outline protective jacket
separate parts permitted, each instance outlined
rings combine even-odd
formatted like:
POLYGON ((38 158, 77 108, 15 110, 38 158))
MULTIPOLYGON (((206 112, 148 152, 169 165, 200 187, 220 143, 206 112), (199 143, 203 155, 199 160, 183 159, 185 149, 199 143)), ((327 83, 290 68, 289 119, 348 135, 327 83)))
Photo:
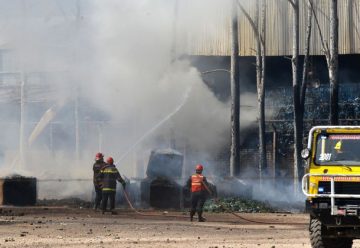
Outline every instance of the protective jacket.
POLYGON ((102 169, 102 168, 106 166, 106 163, 104 161, 100 160, 98 161, 96 161, 93 166, 93 181, 95 186, 99 187, 101 186, 101 182, 99 176, 100 172, 102 169))
POLYGON ((108 164, 104 167, 103 167, 99 174, 99 177, 97 177, 101 180, 102 184, 102 191, 116 191, 116 181, 118 181, 125 187, 126 184, 122 177, 121 178, 120 174, 115 166, 116 165, 108 165, 108 164))
POLYGON ((206 176, 205 178, 202 174, 193 174, 189 179, 187 183, 188 188, 190 188, 190 190, 192 193, 199 192, 205 192, 206 190, 204 184, 207 184, 206 176))

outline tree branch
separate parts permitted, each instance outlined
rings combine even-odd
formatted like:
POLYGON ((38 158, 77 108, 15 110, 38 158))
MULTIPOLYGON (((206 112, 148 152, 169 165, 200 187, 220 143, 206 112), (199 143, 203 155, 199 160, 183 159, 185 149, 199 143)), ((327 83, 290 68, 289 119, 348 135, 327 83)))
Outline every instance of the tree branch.
POLYGON ((294 9, 297 7, 293 1, 291 0, 287 0, 292 6, 294 9))
POLYGON ((308 0, 308 6, 307 10, 308 12, 307 19, 306 38, 305 49, 304 54, 305 54, 304 58, 303 67, 303 71, 301 87, 300 98, 300 104, 302 113, 304 112, 305 98, 307 83, 307 77, 309 61, 310 46, 310 42, 312 26, 312 12, 313 14, 311 7, 311 0, 308 0))
POLYGON ((309 3, 313 13, 314 19, 316 23, 319 33, 321 41, 321 42, 327 61, 330 59, 329 51, 329 47, 327 43, 326 41, 325 43, 323 36, 316 13, 313 5, 313 1, 311 0, 309 0, 309 3))
POLYGON ((225 72, 230 73, 230 70, 224 69, 213 69, 215 70, 211 70, 200 72, 202 74, 207 74, 217 72, 225 72))
POLYGON ((245 16, 249 22, 257 39, 261 41, 259 42, 262 42, 262 40, 259 34, 258 28, 254 21, 250 16, 249 14, 242 5, 239 1, 237 1, 237 5, 238 5, 242 12, 245 16))

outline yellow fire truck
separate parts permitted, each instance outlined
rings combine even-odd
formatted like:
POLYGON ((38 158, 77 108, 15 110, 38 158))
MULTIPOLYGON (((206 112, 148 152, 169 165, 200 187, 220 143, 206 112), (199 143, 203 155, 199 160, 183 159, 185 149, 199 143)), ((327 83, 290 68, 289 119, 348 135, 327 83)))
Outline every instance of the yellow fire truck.
POLYGON ((360 239, 360 126, 316 126, 311 129, 309 135, 307 148, 302 151, 302 157, 307 160, 306 173, 302 180, 302 191, 307 196, 306 204, 306 208, 310 215, 310 222, 309 229, 312 248, 351 248, 353 243, 353 239, 360 239))

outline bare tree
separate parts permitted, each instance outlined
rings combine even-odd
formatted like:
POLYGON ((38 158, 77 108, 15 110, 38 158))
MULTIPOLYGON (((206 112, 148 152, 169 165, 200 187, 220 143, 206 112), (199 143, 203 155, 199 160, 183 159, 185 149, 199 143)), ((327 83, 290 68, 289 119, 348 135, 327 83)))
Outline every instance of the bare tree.
POLYGON ((339 86, 338 79, 338 28, 339 24, 338 23, 337 0, 330 0, 330 45, 324 40, 320 26, 317 17, 313 4, 312 0, 309 0, 314 17, 319 33, 323 49, 326 59, 329 73, 330 87, 330 125, 338 125, 338 90, 339 86))
POLYGON ((299 114, 300 112, 300 96, 299 75, 298 77, 299 71, 299 65, 298 61, 299 57, 299 0, 288 0, 292 7, 293 11, 293 33, 292 37, 293 41, 292 54, 292 72, 293 90, 294 124, 294 165, 293 169, 294 179, 294 189, 296 192, 298 188, 299 172, 301 169, 301 157, 300 157, 302 145, 301 134, 302 130, 300 130, 301 125, 299 125, 301 121, 299 114))
POLYGON ((240 168, 240 156, 239 152, 240 144, 240 100, 239 77, 239 49, 238 26, 238 15, 236 5, 236 0, 233 0, 232 12, 231 29, 231 70, 230 74, 231 92, 231 145, 230 168, 230 176, 235 176, 239 174, 240 168))
POLYGON ((260 85, 257 85, 258 98, 259 112, 259 132, 260 148, 259 146, 260 152, 260 162, 261 166, 264 170, 264 173, 267 174, 268 173, 267 169, 266 150, 266 146, 265 133, 266 129, 265 122, 265 87, 266 57, 266 22, 266 0, 261 0, 261 31, 258 26, 258 30, 260 30, 260 35, 259 35, 261 42, 261 80, 260 85))
POLYGON ((328 67, 329 71, 330 89, 330 121, 331 125, 338 125, 338 90, 339 86, 338 79, 338 21, 337 0, 331 0, 330 3, 330 43, 329 58, 327 58, 328 67))
MULTIPOLYGON (((310 42, 312 26, 312 15, 311 0, 307 0, 307 23, 305 44, 304 55, 303 70, 302 75, 302 79, 300 95, 300 103, 299 114, 299 127, 300 132, 298 133, 299 137, 299 142, 301 142, 301 146, 303 145, 304 129, 304 123, 305 103, 305 99, 307 84, 307 78, 309 63, 310 42)), ((299 178, 303 177, 304 172, 303 167, 299 167, 299 178)))
POLYGON ((307 78, 309 63, 310 43, 311 34, 312 28, 312 9, 311 0, 307 0, 307 19, 306 26, 307 24, 306 32, 306 36, 304 54, 303 70, 301 87, 300 98, 301 113, 303 114, 304 112, 305 98, 307 86, 307 78))
POLYGON ((238 1, 239 7, 249 22, 252 28, 256 38, 256 69, 257 91, 258 107, 259 123, 258 121, 259 129, 259 172, 260 184, 262 180, 263 173, 267 168, 266 153, 265 130, 265 88, 264 90, 265 82, 265 60, 266 56, 265 49, 265 35, 266 5, 265 0, 261 0, 261 18, 259 14, 260 10, 260 0, 256 0, 256 10, 254 19, 250 17, 249 13, 245 9, 242 4, 238 1))

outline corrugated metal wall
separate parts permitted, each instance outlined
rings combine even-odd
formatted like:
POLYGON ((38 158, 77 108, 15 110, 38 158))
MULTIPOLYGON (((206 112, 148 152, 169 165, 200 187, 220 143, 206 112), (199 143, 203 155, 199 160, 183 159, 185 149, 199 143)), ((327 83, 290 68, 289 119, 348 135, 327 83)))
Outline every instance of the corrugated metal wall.
MULTIPOLYGON (((193 22, 187 27, 182 25, 182 29, 186 34, 182 43, 183 47, 180 48, 188 54, 197 55, 226 56, 230 54, 230 18, 229 3, 221 7, 217 6, 216 16, 212 16, 211 20, 205 23, 193 22)), ((287 0, 266 0, 267 4, 266 35, 267 56, 275 56, 290 55, 292 44, 292 8, 287 0)), ((360 54, 360 0, 338 0, 339 20, 339 53, 344 54, 360 54)), ((238 8, 239 16, 240 56, 254 56, 256 47, 255 38, 253 32, 245 16, 244 16, 238 8)), ((330 0, 313 0, 318 20, 325 40, 329 41, 329 24, 330 0)), ((305 36, 307 12, 306 0, 300 0, 300 52, 302 55, 304 48, 305 36)), ((313 25, 311 43, 311 55, 323 55, 320 36, 318 29, 313 18, 313 25)), ((243 4, 253 18, 255 9, 254 1, 242 0, 243 4)), ((186 15, 186 7, 180 8, 178 15, 180 23, 182 16, 186 15)), ((180 5, 191 5, 192 0, 180 0, 180 5)), ((206 9, 198 15, 206 14, 206 9)))

